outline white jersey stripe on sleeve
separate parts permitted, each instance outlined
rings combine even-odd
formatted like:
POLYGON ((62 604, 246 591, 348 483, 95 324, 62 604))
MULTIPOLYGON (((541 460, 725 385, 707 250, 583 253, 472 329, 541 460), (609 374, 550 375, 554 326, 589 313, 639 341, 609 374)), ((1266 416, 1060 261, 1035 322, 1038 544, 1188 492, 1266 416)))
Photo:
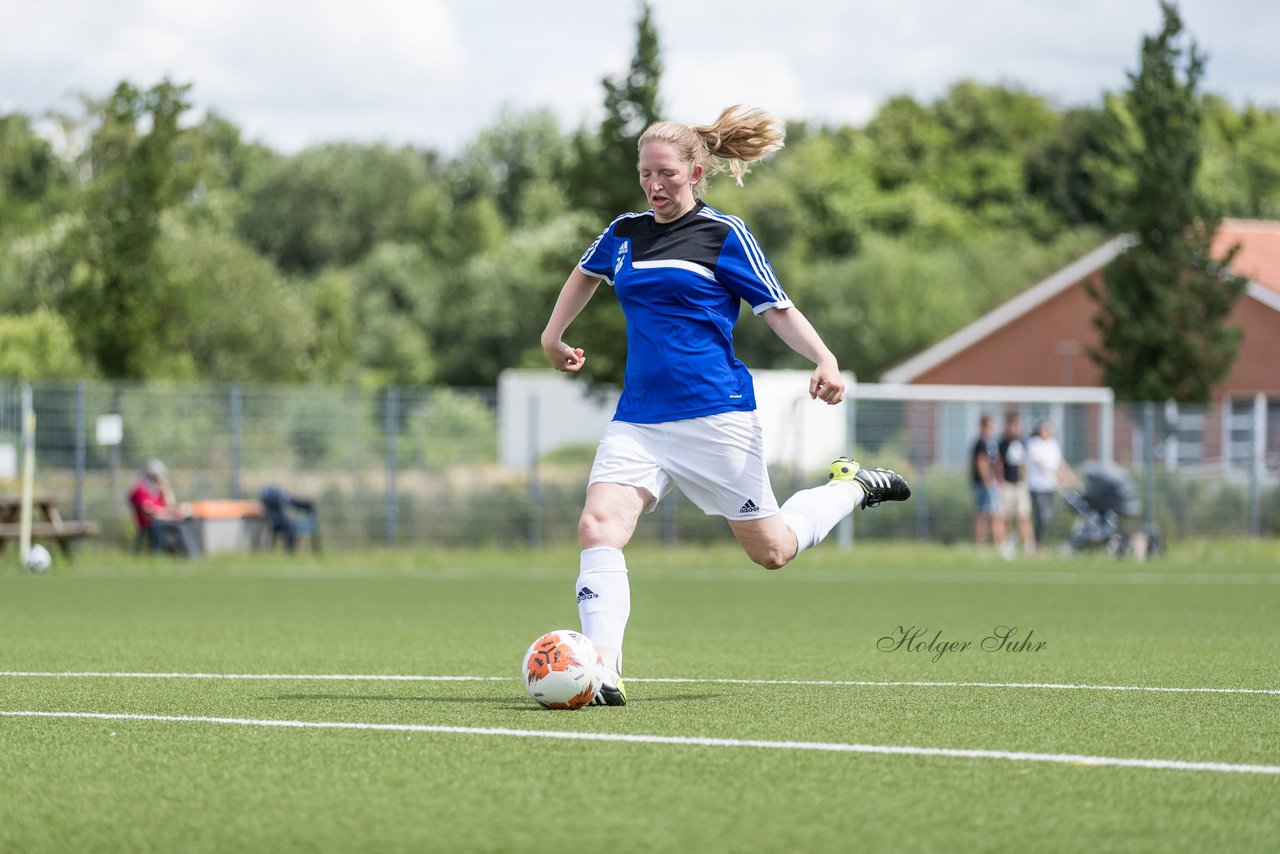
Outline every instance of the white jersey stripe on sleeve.
POLYGON ((576 267, 577 270, 585 275, 602 280, 612 287, 616 284, 611 277, 605 274, 592 271, 587 269, 580 262, 576 267))
MULTIPOLYGON (((763 252, 745 224, 740 218, 718 212, 714 212, 708 215, 729 225, 743 245, 744 251, 761 281, 765 284, 774 286, 780 291, 780 285, 772 274, 763 252)), ((704 208, 704 213, 708 210, 704 208)))
POLYGON ((780 303, 789 301, 771 270, 758 244, 740 219, 720 213, 705 207, 701 210, 701 215, 729 225, 742 244, 747 260, 758 279, 775 298, 780 303))
POLYGON ((767 276, 780 295, 782 295, 781 285, 777 280, 761 248, 751 232, 740 218, 726 214, 728 219, 736 225, 741 239, 748 252, 754 252, 767 276))
POLYGON ((589 257, 595 250, 603 238, 605 232, 602 232, 590 245, 580 258, 579 265, 580 266, 586 262, 589 257))

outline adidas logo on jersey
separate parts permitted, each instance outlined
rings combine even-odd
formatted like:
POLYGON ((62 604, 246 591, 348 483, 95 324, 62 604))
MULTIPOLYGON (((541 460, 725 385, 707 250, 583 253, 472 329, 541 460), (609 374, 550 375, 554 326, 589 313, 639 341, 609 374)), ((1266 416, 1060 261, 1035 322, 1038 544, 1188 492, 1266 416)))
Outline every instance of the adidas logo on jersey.
POLYGON ((600 596, 589 588, 585 586, 579 590, 577 594, 577 602, 580 603, 592 599, 598 599, 600 596))
POLYGON ((615 276, 620 270, 624 263, 626 255, 629 249, 629 241, 624 240, 620 245, 617 253, 614 272, 615 276))
POLYGON ((754 513, 759 511, 758 505, 753 500, 749 499, 742 505, 739 512, 743 514, 754 513))

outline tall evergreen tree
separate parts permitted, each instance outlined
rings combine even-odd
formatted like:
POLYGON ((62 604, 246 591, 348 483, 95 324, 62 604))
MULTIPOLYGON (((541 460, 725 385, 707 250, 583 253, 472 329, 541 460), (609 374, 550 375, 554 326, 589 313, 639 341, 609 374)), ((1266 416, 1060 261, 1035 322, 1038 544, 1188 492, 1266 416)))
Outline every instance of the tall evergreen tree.
POLYGON ((1209 252, 1220 220, 1195 185, 1202 152, 1202 103, 1196 90, 1204 69, 1204 57, 1193 42, 1182 48, 1183 25, 1174 2, 1162 2, 1163 26, 1158 34, 1143 38, 1140 71, 1130 75, 1131 86, 1124 101, 1131 118, 1131 144, 1124 149, 1122 166, 1129 175, 1122 193, 1110 204, 1110 225, 1133 238, 1133 246, 1105 271, 1105 292, 1089 288, 1100 309, 1094 321, 1101 334, 1101 349, 1090 354, 1103 369, 1104 380, 1122 400, 1208 401, 1215 385, 1226 378, 1238 350, 1241 332, 1224 324, 1246 282, 1228 272, 1232 252, 1226 258, 1212 259, 1209 252))
POLYGON ((603 79, 605 116, 596 134, 579 134, 575 141, 579 171, 574 189, 578 206, 597 214, 610 217, 632 210, 641 202, 636 169, 638 139, 646 127, 659 119, 659 86, 662 68, 658 38, 650 3, 646 0, 640 4, 640 15, 636 25, 636 42, 628 73, 603 79))
MULTIPOLYGON (((578 172, 572 188, 578 207, 601 218, 600 228, 622 212, 643 209, 644 199, 637 181, 638 139, 649 124, 658 120, 661 65, 659 45, 650 3, 644 0, 636 26, 636 45, 627 75, 604 79, 606 116, 596 136, 579 134, 576 141, 578 172)), ((624 317, 611 288, 601 286, 574 326, 573 336, 588 353, 588 366, 582 375, 593 388, 622 386, 627 350, 624 317)))

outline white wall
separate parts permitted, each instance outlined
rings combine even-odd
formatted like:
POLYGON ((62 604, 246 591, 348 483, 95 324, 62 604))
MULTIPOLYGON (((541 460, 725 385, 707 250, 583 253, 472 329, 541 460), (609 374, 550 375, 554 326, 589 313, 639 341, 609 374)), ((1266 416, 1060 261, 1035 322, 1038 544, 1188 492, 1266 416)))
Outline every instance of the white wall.
MULTIPOLYGON (((499 377, 498 402, 500 459, 504 466, 525 469, 537 456, 568 445, 596 444, 611 419, 618 399, 614 394, 597 401, 586 394, 584 382, 553 371, 507 370, 499 377)), ((824 469, 834 458, 850 453, 846 445, 848 407, 844 404, 830 406, 808 398, 809 371, 753 371, 759 416, 764 434, 767 458, 770 463, 796 465, 803 469, 824 469)), ((851 391, 854 381, 852 375, 845 375, 851 391)))
POLYGON ((566 446, 597 443, 611 419, 617 400, 616 393, 598 401, 586 395, 586 383, 551 370, 513 370, 505 370, 500 376, 498 386, 498 415, 500 462, 507 467, 525 469, 542 454, 566 446))

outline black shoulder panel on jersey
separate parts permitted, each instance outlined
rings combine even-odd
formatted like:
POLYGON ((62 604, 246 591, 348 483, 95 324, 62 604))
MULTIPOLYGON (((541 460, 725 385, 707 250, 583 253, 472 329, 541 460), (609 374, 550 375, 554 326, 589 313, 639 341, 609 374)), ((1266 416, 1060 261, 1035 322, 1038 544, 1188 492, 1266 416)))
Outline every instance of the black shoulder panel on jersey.
POLYGON ((632 217, 617 223, 614 232, 616 237, 631 240, 630 254, 633 261, 677 260, 693 262, 714 271, 722 248, 730 229, 728 223, 698 215, 694 212, 671 224, 657 224, 651 215, 632 217))

